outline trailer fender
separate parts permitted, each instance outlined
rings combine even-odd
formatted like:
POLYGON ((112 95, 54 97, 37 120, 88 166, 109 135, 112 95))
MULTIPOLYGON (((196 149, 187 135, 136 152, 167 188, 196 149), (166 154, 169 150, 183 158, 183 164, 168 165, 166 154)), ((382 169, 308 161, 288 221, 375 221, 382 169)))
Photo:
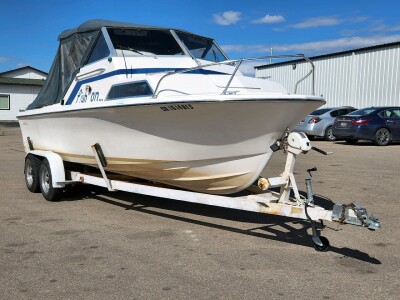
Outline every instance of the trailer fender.
POLYGON ((42 159, 45 158, 48 160, 50 166, 52 178, 52 186, 55 188, 61 188, 65 187, 65 171, 63 161, 61 157, 57 154, 51 151, 35 150, 31 150, 25 155, 31 154, 37 156, 42 159))

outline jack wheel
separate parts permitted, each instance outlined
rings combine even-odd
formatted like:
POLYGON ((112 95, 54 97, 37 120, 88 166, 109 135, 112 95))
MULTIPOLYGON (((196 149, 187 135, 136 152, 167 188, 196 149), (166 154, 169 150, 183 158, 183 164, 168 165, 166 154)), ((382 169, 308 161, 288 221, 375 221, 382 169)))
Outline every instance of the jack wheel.
POLYGON ((322 243, 322 247, 321 245, 317 245, 315 242, 314 245, 315 250, 322 252, 325 252, 329 250, 330 246, 329 240, 326 238, 322 236, 319 237, 319 238, 322 243))

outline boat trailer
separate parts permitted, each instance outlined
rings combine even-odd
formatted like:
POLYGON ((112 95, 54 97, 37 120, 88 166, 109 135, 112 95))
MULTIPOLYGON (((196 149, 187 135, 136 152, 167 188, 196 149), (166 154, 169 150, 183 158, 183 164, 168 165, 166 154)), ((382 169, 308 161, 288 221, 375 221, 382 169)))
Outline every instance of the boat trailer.
MULTIPOLYGON (((311 223, 313 247, 318 251, 327 251, 330 246, 328 239, 320 235, 321 231, 325 226, 323 221, 335 222, 339 224, 351 224, 365 227, 371 230, 381 229, 381 225, 377 217, 368 214, 366 210, 356 203, 346 204, 334 204, 333 210, 327 210, 314 203, 311 172, 316 170, 316 168, 309 169, 310 178, 306 179, 307 197, 302 196, 299 192, 294 176, 294 166, 298 155, 307 153, 311 150, 315 150, 325 155, 330 154, 312 146, 305 133, 289 133, 287 130, 282 138, 270 147, 273 151, 282 150, 286 153, 287 157, 284 171, 279 177, 261 178, 246 190, 244 194, 224 196, 200 193, 162 186, 151 182, 139 183, 109 179, 104 169, 108 164, 99 144, 92 145, 93 154, 96 160, 102 176, 90 175, 82 172, 66 170, 61 156, 53 152, 32 149, 26 154, 24 174, 27 186, 30 191, 35 192, 41 191, 46 200, 55 201, 60 198, 62 190, 66 185, 80 183, 89 184, 106 188, 110 191, 121 191, 220 207, 281 216, 298 219, 302 219, 311 223), (280 192, 275 192, 276 188, 280 192)), ((27 143, 31 145, 29 137, 27 143)))

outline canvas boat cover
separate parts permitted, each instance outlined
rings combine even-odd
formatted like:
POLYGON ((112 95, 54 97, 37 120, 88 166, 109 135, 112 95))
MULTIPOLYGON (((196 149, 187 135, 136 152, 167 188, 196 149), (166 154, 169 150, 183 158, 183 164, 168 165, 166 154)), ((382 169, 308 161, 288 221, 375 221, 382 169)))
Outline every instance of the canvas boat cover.
POLYGON ((127 23, 101 20, 90 20, 73 29, 66 30, 59 35, 58 39, 60 42, 57 53, 50 70, 44 85, 36 98, 27 108, 29 110, 51 105, 56 103, 60 103, 76 75, 87 60, 94 45, 101 31, 101 27, 112 27, 132 29, 154 29, 169 30, 169 28, 164 28, 152 26, 139 25, 127 23))

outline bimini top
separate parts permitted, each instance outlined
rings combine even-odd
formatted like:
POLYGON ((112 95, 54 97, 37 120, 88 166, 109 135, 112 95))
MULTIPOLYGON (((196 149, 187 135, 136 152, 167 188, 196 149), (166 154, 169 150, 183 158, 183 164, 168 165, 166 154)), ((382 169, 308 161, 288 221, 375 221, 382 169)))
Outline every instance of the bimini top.
MULTIPOLYGON (((146 29, 166 31, 174 30, 176 29, 151 26, 131 24, 129 23, 101 20, 90 20, 75 28, 63 31, 58 38, 60 42, 57 53, 50 70, 46 82, 35 100, 28 106, 28 110, 46 106, 61 102, 64 96, 76 75, 87 61, 93 48, 101 34, 102 28, 113 29, 146 29)), ((194 34, 181 30, 176 30, 180 32, 192 35, 194 34)), ((180 47, 177 43, 176 48, 180 47)), ((211 38, 207 40, 213 41, 211 38)))

